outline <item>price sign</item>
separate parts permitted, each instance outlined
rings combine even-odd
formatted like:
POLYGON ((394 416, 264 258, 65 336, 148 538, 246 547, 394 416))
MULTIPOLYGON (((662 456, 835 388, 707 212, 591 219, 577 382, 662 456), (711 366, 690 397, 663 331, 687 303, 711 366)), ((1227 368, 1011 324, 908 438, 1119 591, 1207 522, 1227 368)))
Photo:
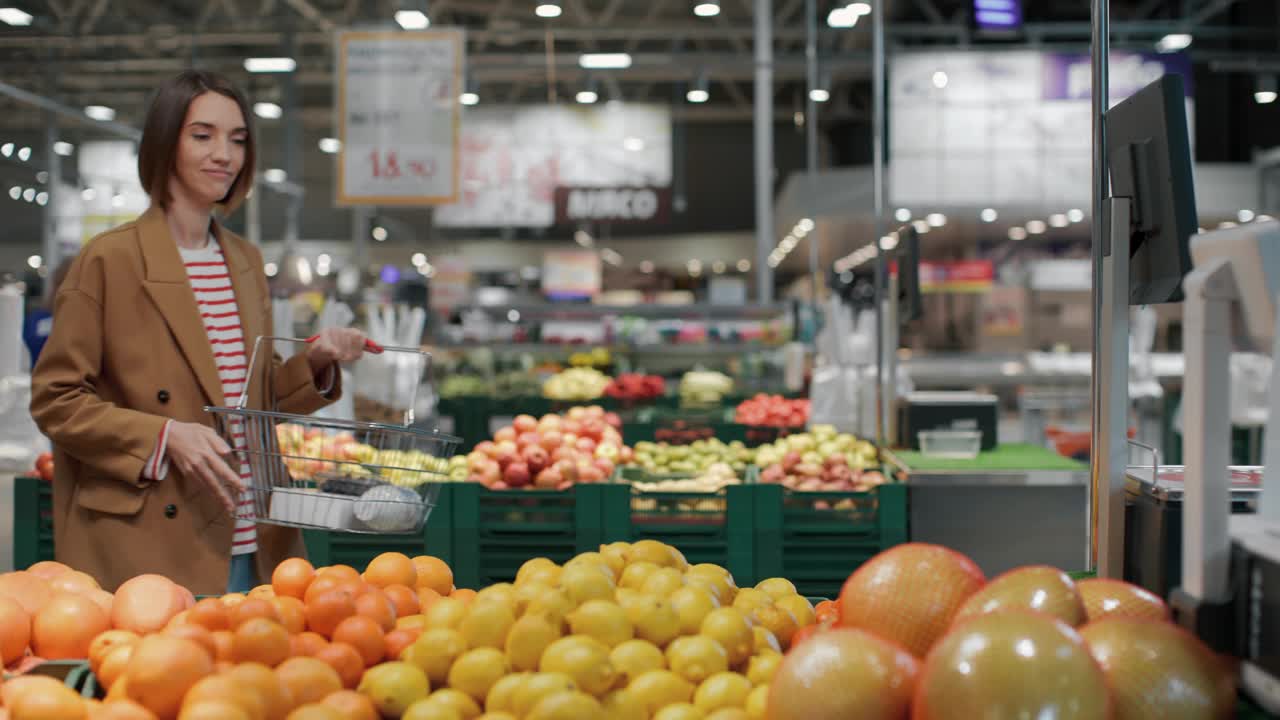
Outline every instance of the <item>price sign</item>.
POLYGON ((336 200, 339 205, 428 205, 452 203, 457 199, 459 116, 463 46, 463 33, 453 30, 421 32, 338 32, 337 117, 342 148, 338 156, 336 200))

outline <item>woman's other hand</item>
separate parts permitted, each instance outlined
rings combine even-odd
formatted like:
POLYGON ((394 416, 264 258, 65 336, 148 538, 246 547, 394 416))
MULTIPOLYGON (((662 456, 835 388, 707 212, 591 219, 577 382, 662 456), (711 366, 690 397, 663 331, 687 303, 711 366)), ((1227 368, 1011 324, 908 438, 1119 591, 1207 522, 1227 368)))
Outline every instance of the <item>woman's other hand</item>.
POLYGON ((209 427, 196 423, 185 423, 173 421, 169 427, 166 451, 168 459, 186 478, 202 482, 210 492, 214 493, 229 513, 234 515, 237 508, 237 500, 243 488, 239 475, 231 469, 224 458, 231 454, 231 449, 223 439, 209 427))
POLYGON ((362 356, 366 348, 366 337, 364 333, 354 328, 328 328, 321 331, 309 345, 307 357, 313 373, 317 375, 333 365, 354 362, 362 356))

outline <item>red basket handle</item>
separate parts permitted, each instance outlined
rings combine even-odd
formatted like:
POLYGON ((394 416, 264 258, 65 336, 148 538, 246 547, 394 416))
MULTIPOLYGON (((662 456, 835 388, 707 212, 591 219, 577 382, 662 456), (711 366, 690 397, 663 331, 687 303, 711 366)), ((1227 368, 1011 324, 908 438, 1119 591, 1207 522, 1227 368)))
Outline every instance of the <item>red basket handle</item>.
MULTIPOLYGON (((384 351, 384 347, 370 339, 366 338, 364 345, 365 351, 374 354, 382 354, 384 351)), ((313 343, 319 338, 318 334, 305 339, 307 343, 313 343)))

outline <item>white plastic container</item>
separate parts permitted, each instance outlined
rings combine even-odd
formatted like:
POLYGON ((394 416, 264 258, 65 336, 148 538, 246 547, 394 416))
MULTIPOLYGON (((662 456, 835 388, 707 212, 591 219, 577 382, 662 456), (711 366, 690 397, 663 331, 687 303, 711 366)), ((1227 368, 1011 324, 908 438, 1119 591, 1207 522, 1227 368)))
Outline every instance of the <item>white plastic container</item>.
POLYGON ((927 457, 949 459, 972 459, 977 457, 981 448, 982 432, 975 430, 939 430, 919 431, 918 438, 922 454, 927 457))
POLYGON ((351 496, 326 493, 314 490, 297 488, 274 488, 271 493, 270 512, 270 520, 337 529, 352 528, 356 523, 354 513, 356 498, 351 496))

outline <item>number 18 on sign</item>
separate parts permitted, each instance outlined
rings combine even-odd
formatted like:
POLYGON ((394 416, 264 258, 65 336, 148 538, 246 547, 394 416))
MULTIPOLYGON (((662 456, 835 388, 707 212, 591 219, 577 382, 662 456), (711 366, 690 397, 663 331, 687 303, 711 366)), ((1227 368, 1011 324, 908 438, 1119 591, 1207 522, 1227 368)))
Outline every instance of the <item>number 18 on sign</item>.
POLYGON ((458 30, 420 32, 344 32, 337 34, 338 77, 338 121, 343 148, 338 157, 337 203, 341 205, 427 205, 451 203, 457 200, 459 116, 458 96, 461 91, 463 36, 458 30))

